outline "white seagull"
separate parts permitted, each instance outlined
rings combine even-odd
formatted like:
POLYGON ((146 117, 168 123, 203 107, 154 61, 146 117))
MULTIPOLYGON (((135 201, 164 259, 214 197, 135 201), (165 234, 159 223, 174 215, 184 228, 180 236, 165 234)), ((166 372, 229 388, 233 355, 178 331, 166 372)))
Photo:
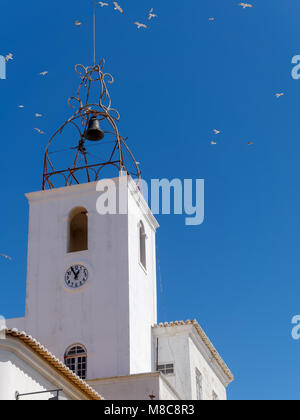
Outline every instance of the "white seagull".
POLYGON ((133 24, 137 25, 138 29, 143 28, 147 29, 148 28, 147 25, 143 24, 139 22, 136 22, 133 24))
POLYGON ((124 11, 116 1, 113 2, 113 3, 115 7, 114 10, 116 10, 123 14, 124 12, 124 11))
POLYGON ((148 14, 148 18, 149 22, 152 18, 154 18, 158 17, 157 14, 153 13, 155 11, 153 10, 155 9, 151 8, 148 14))

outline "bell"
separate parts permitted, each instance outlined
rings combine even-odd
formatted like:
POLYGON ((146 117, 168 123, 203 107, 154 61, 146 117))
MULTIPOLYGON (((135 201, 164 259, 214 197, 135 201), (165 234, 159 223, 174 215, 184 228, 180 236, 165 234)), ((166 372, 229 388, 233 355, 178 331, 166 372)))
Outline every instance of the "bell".
POLYGON ((104 137, 104 132, 101 130, 99 121, 96 116, 92 116, 90 119, 87 130, 85 131, 84 135, 85 139, 89 140, 90 141, 98 141, 103 139, 104 137))

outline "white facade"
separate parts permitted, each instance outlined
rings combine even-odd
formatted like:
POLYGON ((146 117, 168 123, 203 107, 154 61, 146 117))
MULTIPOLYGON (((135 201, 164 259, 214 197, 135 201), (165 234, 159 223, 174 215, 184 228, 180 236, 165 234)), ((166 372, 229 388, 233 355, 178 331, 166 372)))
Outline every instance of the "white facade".
MULTIPOLYGON (((122 204, 126 214, 110 215, 98 215, 95 204, 101 193, 96 190, 97 183, 90 183, 27 194, 30 207, 27 286, 26 316, 24 320, 11 320, 8 324, 19 329, 23 329, 41 342, 63 361, 65 350, 74 343, 82 343, 89 353, 87 379, 125 375, 151 371, 153 366, 151 347, 151 327, 156 321, 156 273, 155 250, 155 231, 158 225, 132 181, 125 176, 110 181, 115 183, 118 195, 123 200, 122 204), (69 213, 76 207, 84 207, 88 212, 88 251, 67 253, 69 213), (88 282, 84 287, 77 290, 69 290, 64 283, 64 277, 68 268, 75 264, 81 264, 89 270, 88 282), (147 272, 139 263, 139 224, 142 220, 147 236, 147 272)), ((103 189, 108 181, 103 180, 103 189)))
POLYGON ((231 381, 229 372, 226 374, 218 362, 212 351, 200 336, 194 324, 198 326, 195 321, 177 325, 157 326, 153 328, 153 346, 156 352, 158 365, 174 364, 174 373, 167 376, 168 381, 184 400, 196 400, 200 398, 198 394, 200 390, 201 400, 212 400, 215 394, 219 400, 227 400, 226 389, 231 381), (196 380, 197 372, 201 375, 201 389, 197 390, 197 382, 196 380))
MULTIPOLYGON (((0 400, 16 400, 16 392, 23 394, 60 389, 64 389, 59 395, 59 400, 85 400, 90 399, 74 385, 69 382, 52 367, 44 360, 26 345, 17 339, 10 337, 0 340, 0 400)), ((46 400, 57 395, 57 392, 24 396, 20 397, 20 400, 46 400)))
POLYGON ((87 379, 104 398, 119 399, 147 399, 150 387, 157 399, 197 399, 200 391, 196 389, 195 372, 200 372, 202 380, 201 399, 226 399, 226 388, 233 378, 230 372, 207 338, 194 324, 168 328, 154 327, 157 323, 156 273, 155 236, 158 225, 136 185, 129 177, 122 176, 115 179, 72 186, 27 194, 30 208, 26 310, 25 318, 8 320, 8 327, 24 330, 37 339, 63 362, 66 348, 79 343, 87 350, 87 379), (68 253, 69 215, 76 208, 86 209, 88 217, 88 250, 68 253), (120 213, 100 215, 97 211, 97 200, 112 182, 117 190, 117 207, 120 213), (64 282, 65 272, 73 265, 83 265, 89 272, 86 285, 74 290, 69 289, 64 282), (174 374, 166 377, 156 373, 157 365, 174 362, 174 374), (145 255, 141 256, 140 235, 142 225, 145 239, 145 255))
POLYGON ((105 395, 105 399, 110 400, 151 400, 149 399, 158 400, 181 400, 180 396, 170 384, 165 376, 157 371, 153 373, 149 373, 126 376, 110 378, 105 378, 88 381, 90 386, 100 394, 105 395))

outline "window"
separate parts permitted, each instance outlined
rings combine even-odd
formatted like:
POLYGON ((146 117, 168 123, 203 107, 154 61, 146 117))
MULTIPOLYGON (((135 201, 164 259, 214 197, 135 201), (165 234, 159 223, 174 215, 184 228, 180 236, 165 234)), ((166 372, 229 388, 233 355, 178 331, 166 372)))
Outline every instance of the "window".
POLYGON ((86 379, 87 367, 87 354, 86 349, 82 346, 78 344, 79 345, 72 345, 66 352, 64 357, 65 365, 82 379, 86 379))
POLYGON ((68 228, 68 253, 83 251, 88 249, 88 221, 87 210, 82 207, 77 207, 70 212, 68 228))
POLYGON ((140 262, 145 269, 146 269, 146 235, 144 226, 142 222, 140 222, 139 227, 139 236, 140 254, 140 262))
POLYGON ((196 368, 196 396, 197 400, 203 400, 203 381, 201 372, 196 368))
POLYGON ((170 364, 161 364, 157 366, 157 370, 162 373, 166 375, 169 375, 174 374, 174 364, 172 363, 168 363, 170 364))

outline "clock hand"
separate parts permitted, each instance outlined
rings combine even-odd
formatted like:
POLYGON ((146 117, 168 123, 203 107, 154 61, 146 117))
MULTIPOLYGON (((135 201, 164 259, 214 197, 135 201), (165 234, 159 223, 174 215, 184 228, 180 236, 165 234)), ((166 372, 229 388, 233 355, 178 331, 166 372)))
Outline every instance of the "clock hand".
POLYGON ((71 271, 72 271, 75 277, 76 280, 76 274, 74 269, 72 268, 74 267, 71 267, 71 271))
POLYGON ((75 280, 79 279, 78 278, 79 273, 80 274, 81 269, 79 269, 76 274, 74 272, 75 276, 75 280))

